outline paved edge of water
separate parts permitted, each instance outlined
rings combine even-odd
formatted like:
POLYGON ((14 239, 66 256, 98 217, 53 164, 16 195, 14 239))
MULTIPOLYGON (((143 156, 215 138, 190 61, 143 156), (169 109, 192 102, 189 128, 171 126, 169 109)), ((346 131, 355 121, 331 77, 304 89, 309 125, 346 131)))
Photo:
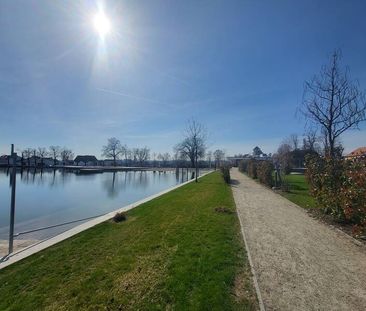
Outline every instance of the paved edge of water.
MULTIPOLYGON (((183 186, 190 183, 195 181, 195 179, 191 179, 191 180, 177 185, 138 201, 130 204, 84 223, 53 237, 40 241, 23 249, 13 253, 8 256, 4 261, 0 262, 0 270, 12 264, 32 255, 36 253, 71 237, 96 225, 109 220, 112 219, 117 212, 125 212, 130 210, 138 206, 154 199, 183 186)), ((210 171, 198 177, 199 179, 215 171, 210 171)))

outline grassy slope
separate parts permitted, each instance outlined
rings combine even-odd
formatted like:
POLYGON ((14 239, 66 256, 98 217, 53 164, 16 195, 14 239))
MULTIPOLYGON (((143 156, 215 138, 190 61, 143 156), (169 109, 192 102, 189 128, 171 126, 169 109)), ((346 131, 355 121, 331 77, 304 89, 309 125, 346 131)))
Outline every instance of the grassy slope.
POLYGON ((213 173, 201 179, 198 184, 192 183, 145 204, 129 212, 127 221, 119 224, 109 222, 103 223, 74 237, 0 271, 0 310, 69 310, 98 309, 115 310, 138 309, 213 310, 252 309, 256 308, 256 301, 250 279, 250 272, 239 233, 238 221, 235 213, 227 214, 214 212, 216 206, 225 206, 234 211, 235 207, 230 187, 224 184, 219 173, 213 173))
POLYGON ((300 206, 304 208, 311 208, 316 207, 316 202, 314 198, 309 194, 309 187, 305 179, 305 175, 285 175, 285 181, 289 184, 290 188, 290 192, 284 192, 282 193, 284 197, 300 206))

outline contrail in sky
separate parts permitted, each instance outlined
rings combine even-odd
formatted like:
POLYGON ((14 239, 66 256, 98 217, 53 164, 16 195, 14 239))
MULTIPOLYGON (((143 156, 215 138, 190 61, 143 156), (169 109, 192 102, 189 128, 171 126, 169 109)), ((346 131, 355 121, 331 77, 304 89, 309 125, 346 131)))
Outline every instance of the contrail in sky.
POLYGON ((164 104, 166 104, 162 102, 157 100, 156 100, 143 97, 139 96, 137 96, 121 92, 117 91, 110 90, 102 88, 97 88, 97 90, 103 92, 107 93, 121 96, 131 98, 145 101, 153 103, 164 104))

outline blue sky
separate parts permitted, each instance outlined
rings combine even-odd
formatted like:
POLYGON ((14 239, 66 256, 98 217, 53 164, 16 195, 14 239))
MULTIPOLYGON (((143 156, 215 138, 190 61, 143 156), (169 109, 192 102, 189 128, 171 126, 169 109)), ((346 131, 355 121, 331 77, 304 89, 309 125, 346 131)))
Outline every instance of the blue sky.
MULTIPOLYGON (((304 82, 318 72, 334 49, 342 49, 344 64, 350 66, 352 77, 358 79, 362 89, 366 90, 366 36, 365 1, 244 1, 103 1, 104 11, 111 18, 112 32, 102 40, 93 28, 92 18, 98 7, 97 1, 30 1, 1 0, 0 8, 0 154, 8 151, 10 142, 21 148, 55 145, 68 146, 77 154, 99 154, 108 137, 114 136, 131 147, 148 145, 153 151, 169 152, 180 139, 186 121, 193 117, 205 124, 210 134, 210 149, 224 148, 228 154, 249 152, 257 144, 266 152, 274 152, 280 141, 291 133, 304 133, 304 121, 294 114, 301 102, 304 82)), ((347 150, 366 144, 366 130, 350 132, 341 138, 347 150)))

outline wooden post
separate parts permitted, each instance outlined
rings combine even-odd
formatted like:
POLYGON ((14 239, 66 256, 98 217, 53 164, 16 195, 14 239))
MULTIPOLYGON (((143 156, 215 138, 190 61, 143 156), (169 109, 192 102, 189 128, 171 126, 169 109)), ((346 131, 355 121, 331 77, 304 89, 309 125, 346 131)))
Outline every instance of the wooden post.
POLYGON ((14 151, 14 144, 12 144, 11 147, 11 156, 13 160, 12 166, 11 183, 11 196, 10 217, 9 238, 9 253, 10 255, 13 251, 14 228, 15 214, 15 205, 16 185, 16 165, 17 155, 14 151))

